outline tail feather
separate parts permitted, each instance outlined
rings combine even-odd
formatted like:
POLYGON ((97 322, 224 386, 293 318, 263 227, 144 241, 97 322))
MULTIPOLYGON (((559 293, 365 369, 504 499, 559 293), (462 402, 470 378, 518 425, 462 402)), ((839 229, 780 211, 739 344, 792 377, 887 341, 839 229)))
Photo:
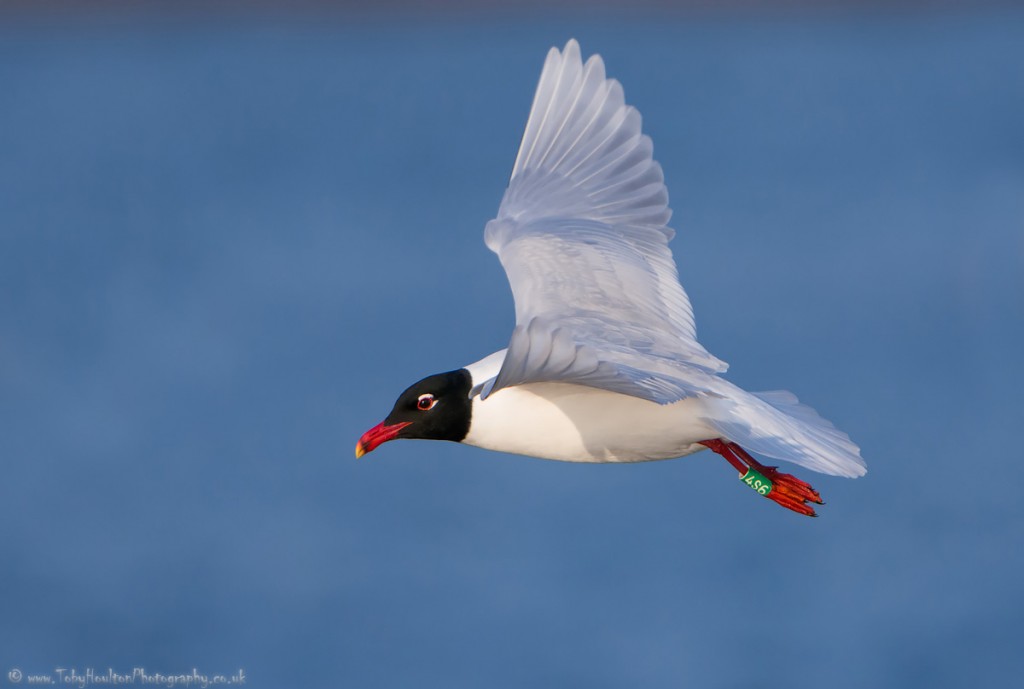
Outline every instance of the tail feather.
POLYGON ((716 413, 706 420, 727 438, 754 453, 796 464, 821 473, 854 478, 866 474, 866 465, 860 454, 860 448, 844 433, 810 407, 799 402, 795 395, 787 391, 770 391, 757 393, 744 393, 730 398, 714 400, 712 406, 716 413))

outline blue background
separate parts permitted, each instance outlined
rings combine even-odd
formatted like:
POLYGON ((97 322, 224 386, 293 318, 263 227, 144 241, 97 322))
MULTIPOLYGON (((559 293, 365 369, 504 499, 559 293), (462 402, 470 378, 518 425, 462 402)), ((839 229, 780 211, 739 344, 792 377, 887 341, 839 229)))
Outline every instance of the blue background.
POLYGON ((586 22, 491 16, 350 19, 343 14, 225 18, 102 15, 80 21, 10 20, 0 26, 0 669, 51 674, 56 667, 230 674, 243 667, 251 687, 358 687, 934 687, 1009 686, 1017 676, 1024 617, 1020 432, 1024 424, 1024 12, 1008 9, 969 13, 726 15, 588 15, 586 22), (808 474, 828 502, 817 521, 801 518, 755 497, 714 454, 633 466, 579 466, 501 455, 446 443, 395 442, 356 462, 354 440, 387 413, 400 390, 423 375, 464 365, 504 346, 513 322, 512 298, 500 266, 481 241, 507 180, 545 52, 574 36, 605 61, 643 117, 671 191, 676 258, 707 349, 732 364, 728 378, 751 390, 790 388, 861 444, 870 474, 857 481, 808 474))

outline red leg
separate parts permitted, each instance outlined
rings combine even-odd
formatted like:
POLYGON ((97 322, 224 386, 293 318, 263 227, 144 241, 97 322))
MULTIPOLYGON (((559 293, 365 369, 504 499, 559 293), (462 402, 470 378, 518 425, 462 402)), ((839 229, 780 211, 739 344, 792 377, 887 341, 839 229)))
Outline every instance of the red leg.
POLYGON ((807 483, 791 475, 777 471, 777 467, 768 467, 761 464, 736 443, 719 439, 713 439, 700 443, 721 455, 736 468, 744 482, 769 499, 790 510, 809 516, 818 516, 808 502, 824 504, 819 494, 807 483), (766 489, 761 479, 766 479, 769 485, 766 489))

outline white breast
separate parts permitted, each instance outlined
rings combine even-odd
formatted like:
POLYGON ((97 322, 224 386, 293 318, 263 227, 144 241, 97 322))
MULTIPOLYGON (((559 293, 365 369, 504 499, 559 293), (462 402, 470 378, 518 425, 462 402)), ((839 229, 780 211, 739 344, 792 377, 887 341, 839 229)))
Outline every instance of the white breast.
POLYGON ((471 426, 464 443, 492 450, 556 460, 587 462, 628 462, 677 458, 705 448, 697 443, 720 435, 701 419, 705 415, 701 399, 686 399, 666 406, 642 399, 585 386, 563 383, 534 383, 502 389, 484 400, 473 397, 471 426))

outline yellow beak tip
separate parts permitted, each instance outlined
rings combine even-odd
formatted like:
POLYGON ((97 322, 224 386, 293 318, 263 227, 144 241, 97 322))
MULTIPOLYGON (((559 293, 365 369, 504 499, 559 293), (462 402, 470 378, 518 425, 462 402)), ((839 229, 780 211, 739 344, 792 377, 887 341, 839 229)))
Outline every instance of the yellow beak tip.
POLYGON ((366 453, 362 444, 357 442, 355 449, 355 457, 358 459, 365 455, 366 453))

